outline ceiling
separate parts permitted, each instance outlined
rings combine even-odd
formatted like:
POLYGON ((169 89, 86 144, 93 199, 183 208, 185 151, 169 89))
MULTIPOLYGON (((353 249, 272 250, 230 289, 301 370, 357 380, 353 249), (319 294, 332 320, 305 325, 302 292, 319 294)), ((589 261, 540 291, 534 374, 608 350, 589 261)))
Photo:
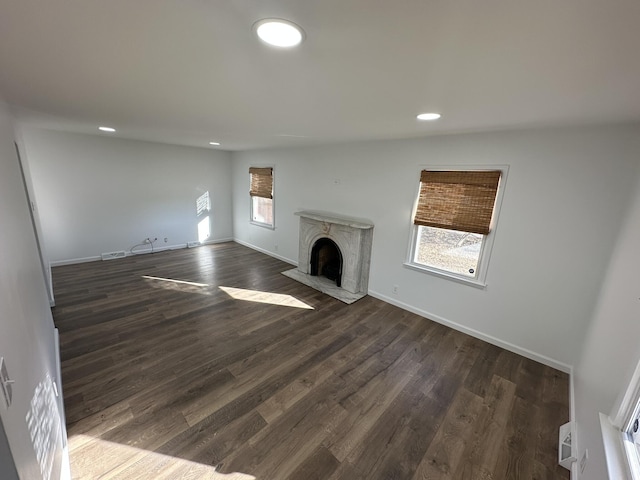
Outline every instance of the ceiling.
POLYGON ((139 0, 0 0, 0 95, 23 123, 45 128, 98 134, 97 125, 115 126, 118 137, 204 147, 211 141, 221 141, 219 149, 235 150, 342 142, 355 140, 414 137, 435 134, 547 126, 640 121, 640 3, 636 0, 139 0), (303 27, 307 39, 295 50, 272 49, 258 41, 252 33, 253 22, 266 17, 285 18, 303 27), (435 122, 417 122, 418 112, 442 112, 442 119, 435 122))

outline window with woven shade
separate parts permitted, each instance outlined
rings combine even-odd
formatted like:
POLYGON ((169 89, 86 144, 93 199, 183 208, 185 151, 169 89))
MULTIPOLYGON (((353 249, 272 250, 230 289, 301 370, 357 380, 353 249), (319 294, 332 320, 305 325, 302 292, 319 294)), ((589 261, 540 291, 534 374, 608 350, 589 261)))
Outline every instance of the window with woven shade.
POLYGON ((483 283, 486 269, 486 262, 482 262, 487 250, 487 240, 492 238, 491 230, 495 222, 496 209, 506 173, 506 166, 501 168, 481 170, 422 170, 420 176, 420 184, 413 222, 413 240, 408 264, 447 275, 483 283))
POLYGON ((273 189, 274 185, 273 178, 273 167, 249 167, 250 183, 250 190, 249 192, 251 201, 250 222, 257 225, 273 228, 274 222, 273 189))

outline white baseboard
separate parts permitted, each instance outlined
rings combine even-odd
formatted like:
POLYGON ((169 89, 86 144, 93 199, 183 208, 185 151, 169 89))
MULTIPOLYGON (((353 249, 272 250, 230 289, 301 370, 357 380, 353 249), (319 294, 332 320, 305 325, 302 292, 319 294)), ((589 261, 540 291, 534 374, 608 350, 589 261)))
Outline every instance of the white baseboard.
MULTIPOLYGON (((143 254, 158 253, 158 252, 188 248, 188 243, 183 243, 169 246, 155 247, 151 250, 150 248, 132 253, 126 251, 126 256, 133 256, 143 254)), ((200 246, 205 245, 209 245, 228 242, 233 241, 233 238, 222 238, 220 239, 212 239, 202 242, 200 246)))
MULTIPOLYGON (((376 298, 446 326, 497 346, 571 375, 572 371, 572 366, 546 356, 518 346, 511 343, 473 329, 397 300, 377 292, 369 290, 368 294, 376 298)), ((297 267, 297 262, 238 239, 234 239, 235 242, 270 256, 291 264, 297 267)), ((574 409, 571 404, 570 409, 572 413, 572 420, 574 409)))
POLYGON ((187 248, 187 244, 185 242, 184 244, 180 244, 158 247, 154 247, 152 251, 150 248, 143 250, 136 251, 132 253, 129 251, 125 252, 127 257, 134 256, 143 255, 161 252, 163 251, 176 250, 187 248))
POLYGON ((446 326, 507 350, 561 371, 570 374, 572 370, 571 366, 557 360, 521 347, 468 327, 415 307, 374 291, 369 290, 368 294, 374 297, 403 309, 424 317, 446 326))
POLYGON ((260 252, 267 255, 295 266, 298 266, 298 262, 279 255, 270 251, 261 248, 247 242, 242 241, 238 239, 234 239, 233 241, 239 244, 260 252))
MULTIPOLYGON (((128 250, 125 250, 125 256, 127 257, 148 254, 171 250, 175 250, 187 248, 187 243, 181 243, 183 244, 178 244, 166 246, 156 247, 152 250, 149 248, 132 253, 128 250)), ((98 261, 102 261, 101 256, 97 256, 74 258, 49 262, 51 267, 84 263, 98 261)), ((226 238, 208 240, 202 244, 204 245, 222 243, 233 241, 235 240, 230 237, 226 238)))
MULTIPOLYGON (((374 291, 368 291, 369 295, 396 306, 477 338, 561 371, 570 374, 571 384, 570 392, 571 396, 570 402, 571 418, 574 421, 574 412, 573 383, 572 366, 560 361, 518 346, 508 342, 444 318, 440 316, 399 301, 398 300, 374 291)), ((298 262, 236 238, 223 238, 208 240, 203 244, 214 244, 232 241, 297 267, 298 262)), ((64 260, 51 262, 51 266, 57 266, 102 260, 100 256, 64 260)), ((154 248, 154 252, 186 248, 187 244, 179 244, 170 246, 154 248)), ((134 254, 135 255, 152 253, 150 249, 134 254)), ((132 255, 127 251, 127 256, 132 255)))
POLYGON ((233 237, 226 237, 228 238, 214 239, 208 240, 202 243, 205 245, 231 242, 235 241, 233 237))
POLYGON ((63 448, 62 465, 60 475, 60 480, 72 480, 70 465, 70 460, 68 450, 68 445, 63 448))
POLYGON ((67 265, 84 263, 96 261, 101 261, 101 256, 96 256, 67 259, 63 260, 51 261, 50 264, 53 267, 67 265))

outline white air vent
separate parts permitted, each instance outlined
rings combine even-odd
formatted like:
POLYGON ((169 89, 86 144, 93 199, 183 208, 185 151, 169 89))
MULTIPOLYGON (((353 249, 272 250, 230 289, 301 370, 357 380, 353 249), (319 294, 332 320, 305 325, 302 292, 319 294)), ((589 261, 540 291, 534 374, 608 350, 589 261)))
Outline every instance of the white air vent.
POLYGON ((190 248, 198 247, 202 245, 201 242, 197 241, 191 241, 193 242, 188 242, 187 247, 190 248))
POLYGON ((102 253, 101 256, 102 260, 108 260, 120 258, 124 258, 127 254, 123 251, 118 251, 114 252, 102 253))

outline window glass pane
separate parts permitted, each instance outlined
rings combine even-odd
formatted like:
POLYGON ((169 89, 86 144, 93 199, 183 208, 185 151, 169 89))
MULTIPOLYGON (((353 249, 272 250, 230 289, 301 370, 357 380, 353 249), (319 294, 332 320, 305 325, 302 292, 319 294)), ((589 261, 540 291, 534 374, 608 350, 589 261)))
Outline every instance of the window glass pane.
POLYGON ((449 272, 466 276, 472 278, 476 277, 479 260, 484 236, 479 234, 470 233, 424 226, 418 226, 414 262, 449 272))
POLYGON ((273 225, 273 200, 271 199, 261 197, 257 197, 253 196, 255 197, 251 197, 252 201, 252 221, 269 225, 273 225))

